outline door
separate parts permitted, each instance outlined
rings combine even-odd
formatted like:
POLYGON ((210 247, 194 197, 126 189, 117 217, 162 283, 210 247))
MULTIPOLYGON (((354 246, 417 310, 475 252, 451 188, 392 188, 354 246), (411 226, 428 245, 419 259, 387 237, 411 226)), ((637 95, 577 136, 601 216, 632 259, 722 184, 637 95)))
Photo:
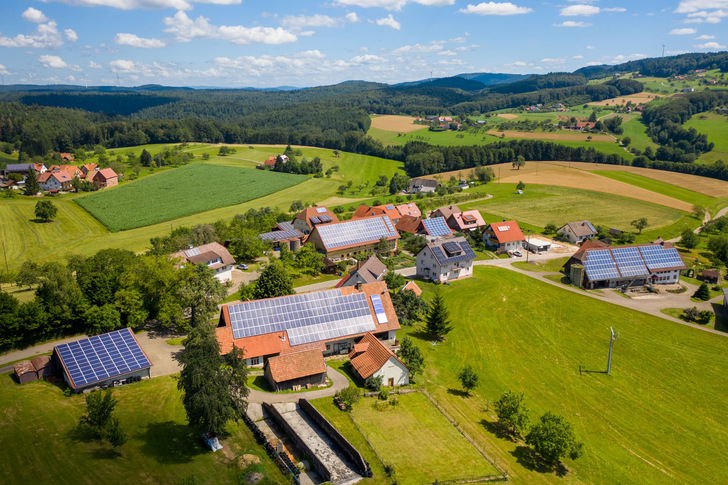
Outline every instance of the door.
POLYGON ((390 387, 394 387, 394 378, 389 378, 388 381, 388 386, 390 387))

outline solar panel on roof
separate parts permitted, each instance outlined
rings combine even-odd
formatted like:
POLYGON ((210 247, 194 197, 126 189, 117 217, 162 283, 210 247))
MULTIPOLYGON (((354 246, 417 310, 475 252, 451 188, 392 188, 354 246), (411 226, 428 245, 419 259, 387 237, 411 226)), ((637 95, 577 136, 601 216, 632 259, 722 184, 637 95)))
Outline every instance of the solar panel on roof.
POLYGON ((460 253, 462 251, 460 246, 458 243, 454 242, 447 242, 442 244, 443 249, 445 250, 448 255, 449 256, 453 256, 460 253))
POLYGON ((593 232, 597 232, 593 226, 589 221, 585 221, 585 222, 590 230, 593 232))
POLYGON ((422 221, 426 230, 430 236, 443 236, 452 235, 452 231, 450 229, 447 225, 443 217, 437 217, 439 218, 426 219, 422 221))
POLYGON ((200 250, 197 248, 190 248, 192 249, 185 250, 184 252, 186 256, 186 257, 190 258, 201 254, 200 250))
POLYGON ((127 328, 65 344, 58 345, 56 349, 66 369, 74 387, 78 387, 89 384, 148 367, 152 365, 143 352, 130 329, 127 328))
POLYGON ((471 259, 475 259, 475 254, 469 244, 464 240, 459 242, 455 241, 451 243, 461 246, 461 253, 450 256, 448 256, 441 246, 432 246, 431 249, 440 265, 444 265, 462 261, 466 261, 471 259))
POLYGON ((683 267, 684 264, 679 254, 675 248, 668 248, 658 245, 651 245, 649 246, 643 246, 639 247, 640 252, 644 259, 646 265, 650 271, 653 271, 665 268, 683 267))
POLYGON ((319 216, 319 219, 323 222, 328 222, 332 220, 332 218, 326 214, 323 214, 319 216))
POLYGON ((616 278, 620 277, 619 273, 609 250, 593 250, 591 251, 587 251, 587 258, 584 262, 584 266, 588 277, 592 281, 616 278))
POLYGON ((394 206, 392 205, 387 205, 384 207, 388 210, 393 210, 394 208, 394 206))
POLYGON ((320 223, 321 221, 317 216, 313 216, 310 218, 311 222, 316 223, 320 223))
POLYGON ((617 268, 622 277, 630 277, 648 275, 649 273, 644 263, 638 248, 634 247, 625 247, 623 248, 615 248, 611 250, 612 254, 617 265, 617 268))
POLYGON ((381 300, 380 295, 371 295, 370 298, 375 311, 375 314, 379 324, 389 323, 381 300))
POLYGON ((379 240, 383 237, 387 239, 398 236, 391 222, 387 216, 382 217, 351 220, 337 224, 317 226, 317 230, 325 247, 329 250, 340 247, 361 244, 379 240))
POLYGON ((299 238, 303 236, 303 235, 300 231, 293 229, 290 230, 272 231, 273 232, 263 233, 258 236, 265 241, 277 241, 287 239, 295 238, 299 238))
POLYGON ((317 207, 316 210, 316 212, 320 214, 323 213, 327 212, 327 208, 323 207, 317 207))

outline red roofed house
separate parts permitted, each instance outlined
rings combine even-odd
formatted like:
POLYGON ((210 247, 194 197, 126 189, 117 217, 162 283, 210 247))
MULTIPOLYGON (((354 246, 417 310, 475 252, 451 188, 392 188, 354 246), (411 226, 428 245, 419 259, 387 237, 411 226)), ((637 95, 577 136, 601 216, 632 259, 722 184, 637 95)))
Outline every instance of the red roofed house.
POLYGON ((293 224, 293 228, 305 234, 311 233, 314 227, 319 224, 326 224, 339 222, 337 215, 327 208, 314 206, 314 207, 307 208, 294 217, 293 224))
POLYGON ((482 216, 478 210, 470 210, 468 211, 453 213, 447 220, 448 226, 455 231, 463 232, 470 231, 479 230, 487 225, 482 216))
POLYGON ((520 249, 523 245, 525 240, 521 230, 516 221, 502 221, 504 222, 492 223, 487 226, 483 234, 483 239, 486 245, 493 248, 498 252, 503 252, 520 249))
POLYGON ((405 232, 413 234, 418 234, 424 230, 422 220, 419 216, 407 215, 402 215, 395 227, 397 231, 401 233, 405 232))
POLYGON ((422 292, 422 291, 416 283, 415 281, 411 280, 403 286, 403 288, 399 291, 404 291, 406 290, 413 291, 417 296, 421 296, 422 292))
POLYGON ((189 249, 177 252, 170 256, 181 260, 181 265, 188 263, 195 265, 199 263, 205 263, 207 266, 215 271, 215 276, 219 281, 223 283, 232 279, 232 270, 235 264, 235 260, 226 248, 218 242, 214 242, 196 247, 190 247, 189 249))
POLYGON ((41 189, 48 192, 53 191, 62 191, 71 190, 74 177, 69 172, 60 170, 53 171, 47 171, 37 176, 37 180, 41 189))
MULTIPOLYGON (((221 306, 221 314, 216 332, 222 354, 227 354, 235 347, 243 349, 247 366, 261 367, 274 357, 306 351, 315 350, 321 355, 347 354, 357 339, 370 331, 378 340, 393 341, 400 326, 386 284, 381 282, 252 301, 227 303, 221 306)), ((291 363, 288 359, 274 364, 273 370, 291 363)), ((286 377, 294 374, 275 374, 286 377)))
POLYGON ((106 188, 116 186, 118 185, 118 177, 114 170, 110 168, 106 168, 96 171, 93 177, 92 182, 94 185, 98 184, 100 188, 106 188))
POLYGON ((60 153, 60 159, 64 161, 71 162, 75 161, 74 160, 74 156, 70 153, 60 153))
POLYGON ((357 376, 364 382, 371 377, 376 378, 381 376, 383 385, 392 387, 405 385, 409 384, 409 370, 404 364, 393 352, 371 333, 367 332, 354 346, 349 355, 351 364, 357 376))
POLYGON ((385 205, 373 206, 360 205, 353 215, 352 220, 382 215, 387 215, 392 223, 396 224, 399 220, 401 216, 400 212, 396 209, 394 205, 389 204, 385 205))
POLYGON ((98 170, 98 165, 94 163, 88 163, 81 166, 81 173, 82 171, 84 177, 88 177, 89 173, 93 172, 98 170))
POLYGON ((327 385, 327 367, 321 351, 316 349, 310 349, 269 358, 264 366, 264 375, 275 392, 327 385))
POLYGON ((406 215, 416 217, 421 217, 421 211, 417 204, 413 203, 408 203, 404 204, 398 205, 396 207, 402 217, 406 215))

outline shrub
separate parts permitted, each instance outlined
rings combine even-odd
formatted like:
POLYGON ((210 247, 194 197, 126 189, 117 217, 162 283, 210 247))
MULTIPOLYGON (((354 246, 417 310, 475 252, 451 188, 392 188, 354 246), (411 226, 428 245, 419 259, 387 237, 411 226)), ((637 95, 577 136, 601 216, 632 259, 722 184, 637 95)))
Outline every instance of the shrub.
POLYGON ((350 385, 350 386, 337 392, 336 396, 337 395, 346 406, 349 411, 353 405, 360 400, 361 396, 360 392, 357 388, 350 385))
POLYGON ((700 299, 698 300, 706 301, 710 299, 710 290, 708 285, 704 281, 700 286, 697 291, 693 294, 693 298, 700 299))
POLYGON ((378 392, 381 388, 383 379, 382 376, 371 376, 365 380, 365 387, 371 391, 378 392))
POLYGON ((382 387, 379 392, 379 399, 383 401, 387 401, 389 397, 389 391, 386 387, 382 387))

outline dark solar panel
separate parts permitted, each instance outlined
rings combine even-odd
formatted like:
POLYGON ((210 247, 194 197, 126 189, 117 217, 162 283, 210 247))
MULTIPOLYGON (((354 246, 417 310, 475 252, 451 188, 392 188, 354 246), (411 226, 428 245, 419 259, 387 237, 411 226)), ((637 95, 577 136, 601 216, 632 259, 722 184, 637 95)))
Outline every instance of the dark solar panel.
POLYGON ((438 217, 439 218, 426 219, 422 221, 428 234, 434 236, 443 236, 452 235, 452 231, 450 229, 447 225, 444 218, 438 217))
POLYGON ((67 370, 74 387, 78 387, 151 366, 149 362, 130 329, 126 328, 117 331, 56 346, 57 351, 67 370))
POLYGON ((316 223, 320 223, 321 221, 317 216, 313 216, 310 218, 311 222, 316 223))
POLYGON ((620 277, 619 273, 609 250, 594 250, 592 251, 587 251, 587 258, 584 262, 584 266, 588 277, 592 281, 616 278, 620 277))
POLYGON ((332 220, 331 217, 326 214, 323 214, 319 216, 319 219, 323 222, 328 222, 332 220))
POLYGON ((624 277, 628 277, 648 275, 649 273, 644 263, 638 248, 634 247, 626 247, 624 248, 616 248, 611 250, 619 272, 624 277))
POLYGON ((463 240, 459 242, 455 241, 450 243, 460 246, 461 253, 450 256, 439 246, 430 247, 433 253, 440 264, 444 266, 444 265, 462 261, 466 261, 471 259, 475 259, 475 254, 467 242, 467 241, 463 240))
POLYGON ((651 245, 649 246, 643 246, 639 248, 640 252, 644 259, 646 265, 650 271, 654 271, 664 268, 682 267, 684 264, 679 254, 675 248, 666 248, 660 245, 651 245))
POLYGON ((450 257, 458 254, 461 252, 461 248, 459 244, 455 242, 447 242, 442 244, 442 247, 448 255, 450 257))
POLYGON ((378 240, 382 238, 389 238, 398 236, 391 222, 387 216, 377 218, 352 220, 337 224, 317 226, 320 237, 326 248, 330 250, 334 248, 365 243, 378 240))
POLYGON ((286 239, 297 238, 304 236, 300 231, 293 229, 290 230, 272 231, 273 232, 263 233, 258 236, 265 241, 277 241, 286 239))

